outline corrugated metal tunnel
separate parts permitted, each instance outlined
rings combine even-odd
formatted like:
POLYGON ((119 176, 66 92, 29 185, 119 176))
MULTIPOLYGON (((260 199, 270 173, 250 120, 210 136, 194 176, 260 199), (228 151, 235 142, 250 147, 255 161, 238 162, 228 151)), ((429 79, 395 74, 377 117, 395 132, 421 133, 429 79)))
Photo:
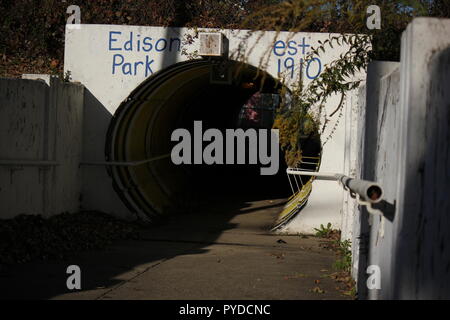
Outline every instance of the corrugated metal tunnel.
MULTIPOLYGON (((224 84, 218 84, 211 80, 212 61, 206 60, 195 60, 175 64, 151 76, 138 86, 120 106, 113 117, 108 132, 106 151, 107 161, 135 161, 169 154, 176 142, 171 142, 171 133, 178 128, 185 128, 192 131, 194 120, 202 120, 203 130, 210 128, 222 129, 253 126, 242 122, 242 106, 253 96, 258 93, 268 94, 275 97, 281 87, 271 76, 250 65, 228 61, 227 69, 231 72, 231 82, 224 84)), ((114 188, 127 206, 135 212, 153 217, 176 210, 185 198, 188 202, 194 192, 207 198, 210 193, 226 195, 230 193, 274 192, 282 196, 288 196, 289 188, 285 172, 286 166, 280 152, 280 168, 276 176, 260 176, 260 165, 173 165, 170 156, 138 166, 111 166, 108 170, 113 179, 114 188)), ((273 121, 273 112, 260 112, 267 119, 260 119, 255 128, 271 128, 273 121)))

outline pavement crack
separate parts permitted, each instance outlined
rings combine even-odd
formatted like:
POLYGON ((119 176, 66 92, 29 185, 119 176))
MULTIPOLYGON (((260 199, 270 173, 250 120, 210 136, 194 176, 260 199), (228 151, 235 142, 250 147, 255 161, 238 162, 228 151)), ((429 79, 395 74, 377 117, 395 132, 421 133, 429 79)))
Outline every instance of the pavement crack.
POLYGON ((157 263, 153 264, 142 271, 137 273, 136 275, 129 279, 123 281, 117 285, 111 288, 96 298, 95 300, 99 300, 106 296, 112 292, 118 289, 124 285, 132 281, 153 268, 160 265, 166 261, 172 259, 170 258, 165 258, 157 263))
POLYGON ((141 241, 156 242, 161 242, 182 243, 190 243, 194 244, 211 245, 219 245, 234 246, 255 247, 266 247, 268 246, 244 243, 226 242, 205 241, 197 240, 183 240, 163 239, 154 238, 152 239, 148 238, 144 238, 139 240, 141 241))
POLYGON ((306 251, 308 250, 295 246, 277 243, 269 244, 254 244, 248 243, 226 242, 205 241, 197 240, 170 239, 158 238, 141 238, 140 241, 157 242, 179 243, 183 243, 200 244, 204 246, 214 245, 225 246, 250 247, 248 248, 258 248, 262 249, 273 248, 285 250, 297 250, 306 251))

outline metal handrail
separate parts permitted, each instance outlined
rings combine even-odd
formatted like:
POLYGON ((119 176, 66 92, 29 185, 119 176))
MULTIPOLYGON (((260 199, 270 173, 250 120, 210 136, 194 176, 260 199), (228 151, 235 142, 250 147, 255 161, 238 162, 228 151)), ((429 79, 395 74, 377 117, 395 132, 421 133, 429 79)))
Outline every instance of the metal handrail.
POLYGON ((376 203, 381 201, 383 196, 383 191, 380 185, 375 182, 364 180, 352 178, 342 174, 333 173, 315 172, 308 171, 292 168, 288 168, 287 171, 288 174, 297 175, 302 175, 311 176, 318 180, 338 181, 343 186, 345 190, 350 191, 351 195, 357 194, 365 201, 372 203, 376 203))
POLYGON ((31 160, 13 159, 7 160, 0 160, 0 166, 56 166, 60 165, 60 163, 56 161, 46 160, 31 160))
POLYGON ((91 166, 136 166, 144 164, 150 162, 170 157, 170 154, 166 154, 147 159, 134 161, 84 161, 80 163, 80 165, 91 166))

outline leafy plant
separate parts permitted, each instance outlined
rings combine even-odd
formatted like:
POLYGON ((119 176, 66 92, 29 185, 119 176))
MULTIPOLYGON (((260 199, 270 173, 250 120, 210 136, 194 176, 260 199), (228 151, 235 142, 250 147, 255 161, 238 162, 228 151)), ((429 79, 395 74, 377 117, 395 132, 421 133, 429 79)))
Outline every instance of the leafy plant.
POLYGON ((333 231, 331 222, 330 224, 329 222, 325 228, 323 224, 320 225, 320 228, 315 228, 313 229, 317 232, 316 233, 315 235, 322 238, 328 238, 332 232, 333 231))
POLYGON ((335 269, 344 271, 349 272, 351 271, 352 256, 351 253, 351 241, 347 240, 343 240, 345 241, 339 241, 338 244, 338 251, 340 255, 340 258, 335 262, 334 267, 335 269))
MULTIPOLYGON (((333 126, 326 137, 321 137, 322 147, 332 137, 343 114, 343 108, 347 93, 359 86, 361 80, 354 76, 365 70, 370 60, 398 60, 400 51, 400 37, 401 33, 413 17, 432 13, 429 9, 432 3, 436 4, 440 1, 417 1, 411 0, 374 2, 370 0, 293 0, 274 3, 250 15, 245 21, 249 29, 258 30, 277 30, 274 42, 280 31, 289 31, 291 38, 296 32, 315 31, 337 33, 311 50, 303 62, 326 52, 336 45, 347 45, 347 51, 334 61, 325 66, 321 74, 306 86, 302 83, 297 83, 297 88, 293 90, 293 98, 289 108, 282 108, 275 120, 273 127, 280 130, 280 143, 289 166, 295 166, 301 159, 302 154, 300 140, 300 136, 306 134, 322 135, 333 117, 333 126), (383 25, 381 30, 369 30, 366 25, 366 7, 377 3, 381 8, 383 25), (324 106, 334 95, 341 96, 334 110, 327 115, 324 106)), ((260 68, 266 67, 270 56, 270 50, 266 50, 266 57, 261 59, 260 68)))

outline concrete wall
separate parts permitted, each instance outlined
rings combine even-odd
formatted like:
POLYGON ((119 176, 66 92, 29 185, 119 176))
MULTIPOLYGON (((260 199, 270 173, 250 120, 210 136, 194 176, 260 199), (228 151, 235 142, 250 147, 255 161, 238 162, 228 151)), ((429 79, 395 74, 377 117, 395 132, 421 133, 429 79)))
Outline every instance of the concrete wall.
MULTIPOLYGON (((343 213, 345 209, 343 202, 346 195, 343 189, 338 183, 327 181, 315 180, 312 187, 312 191, 309 197, 307 205, 284 227, 280 229, 280 233, 294 234, 299 233, 312 234, 316 233, 315 228, 319 228, 321 224, 326 225, 330 222, 333 229, 342 229, 344 221, 344 217, 343 213)), ((322 137, 324 139, 329 135, 331 130, 336 127, 332 137, 323 148, 322 161, 319 171, 323 172, 344 173, 346 161, 346 140, 348 137, 347 128, 355 125, 350 122, 355 120, 350 117, 351 109, 350 101, 355 98, 354 94, 350 93, 342 109, 342 113, 338 113, 335 117, 334 121, 328 126, 322 137)), ((340 97, 336 96, 329 100, 329 106, 336 107, 339 103, 340 97)))
MULTIPOLYGON (((81 25, 79 29, 67 29, 65 45, 65 71, 71 71, 73 81, 80 81, 86 88, 90 99, 85 108, 83 161, 105 161, 104 154, 106 131, 111 118, 120 104, 140 83, 153 74, 177 62, 189 60, 198 48, 198 41, 188 42, 190 36, 195 37, 194 31, 186 28, 170 28, 108 25, 81 25), (179 39, 181 44, 179 50, 175 39, 179 39), (150 44, 144 47, 144 38, 150 44), (124 67, 127 63, 132 65, 124 67)), ((292 86, 301 76, 306 83, 319 74, 319 62, 322 68, 346 50, 346 46, 337 46, 320 56, 320 61, 311 61, 308 68, 299 69, 300 60, 305 58, 308 51, 320 41, 325 41, 331 34, 317 33, 257 32, 249 33, 243 30, 219 30, 229 39, 230 59, 244 61, 259 68, 262 62, 267 62, 265 69, 275 77, 286 77, 287 83, 292 86), (287 68, 291 61, 296 65, 294 72, 287 68), (273 48, 276 40, 281 48, 284 42, 286 49, 273 48), (267 55, 268 60, 261 61, 267 55)), ((316 181, 306 208, 281 232, 294 233, 312 233, 315 227, 331 222, 335 228, 340 228, 342 217, 342 204, 343 190, 336 184, 316 181)), ((83 178, 82 207, 106 211, 124 217, 131 215, 117 197, 104 166, 82 166, 83 178)), ((344 150, 347 121, 352 121, 347 116, 347 103, 340 117, 336 114, 331 120, 323 136, 328 136, 335 124, 339 122, 331 140, 324 147, 321 171, 342 172, 344 169, 344 150)), ((334 97, 325 105, 326 113, 331 113, 338 105, 340 97, 334 97)), ((206 28, 202 31, 212 31, 206 28)))
POLYGON ((355 204, 355 211, 359 213, 354 220, 353 246, 354 274, 358 281, 358 297, 373 299, 413 299, 450 298, 450 220, 449 216, 450 208, 450 155, 448 145, 450 138, 450 97, 448 87, 450 71, 450 20, 418 18, 412 22, 402 36, 402 54, 400 64, 382 62, 374 63, 369 67, 367 82, 357 105, 359 116, 358 132, 360 156, 356 163, 356 169, 361 178, 379 182, 384 188, 384 201, 375 207, 382 212, 382 216, 369 214, 365 208, 355 204), (381 289, 368 289, 366 285, 366 268, 371 265, 379 266, 381 273, 381 289))
POLYGON ((450 298, 450 221, 449 217, 450 203, 449 148, 449 109, 450 99, 448 87, 450 70, 449 58, 450 36, 450 19, 418 19, 409 26, 402 38, 400 115, 399 124, 408 123, 400 127, 399 138, 399 151, 397 191, 398 210, 395 217, 394 234, 393 276, 395 280, 389 292, 383 297, 404 298, 450 298))
POLYGON ((19 214, 40 214, 47 216, 67 211, 74 212, 79 210, 79 195, 81 184, 81 176, 78 168, 81 157, 82 137, 82 119, 84 87, 80 85, 68 83, 63 83, 56 78, 51 78, 48 84, 43 80, 0 79, 0 218, 11 218, 19 214))
MULTIPOLYGON (((105 166, 80 165, 80 174, 82 175, 81 200, 81 208, 84 210, 95 210, 112 214, 125 219, 130 219, 135 217, 122 202, 115 191, 112 187, 113 184, 112 179, 108 174, 105 166)), ((106 134, 112 116, 92 93, 88 88, 85 88, 83 118, 83 129, 82 162, 105 162, 105 155, 106 134)))
MULTIPOLYGON (((362 95, 358 105, 360 109, 359 118, 358 159, 355 164, 357 176, 363 179, 377 182, 383 186, 385 206, 394 205, 396 197, 398 150, 396 135, 398 130, 398 117, 400 82, 399 63, 389 62, 373 62, 368 69, 368 77, 366 85, 361 88, 362 95)), ((391 265, 392 231, 392 217, 384 210, 385 216, 374 216, 369 214, 365 207, 360 207, 356 201, 352 200, 349 208, 352 212, 354 229, 352 236, 354 264, 352 273, 363 279, 368 265, 377 265, 383 270, 389 270, 391 265)), ((382 288, 391 283, 390 274, 388 273, 380 279, 382 288)), ((365 281, 359 281, 359 295, 367 294, 365 281)), ((376 294, 377 290, 370 290, 371 294, 376 294)))

